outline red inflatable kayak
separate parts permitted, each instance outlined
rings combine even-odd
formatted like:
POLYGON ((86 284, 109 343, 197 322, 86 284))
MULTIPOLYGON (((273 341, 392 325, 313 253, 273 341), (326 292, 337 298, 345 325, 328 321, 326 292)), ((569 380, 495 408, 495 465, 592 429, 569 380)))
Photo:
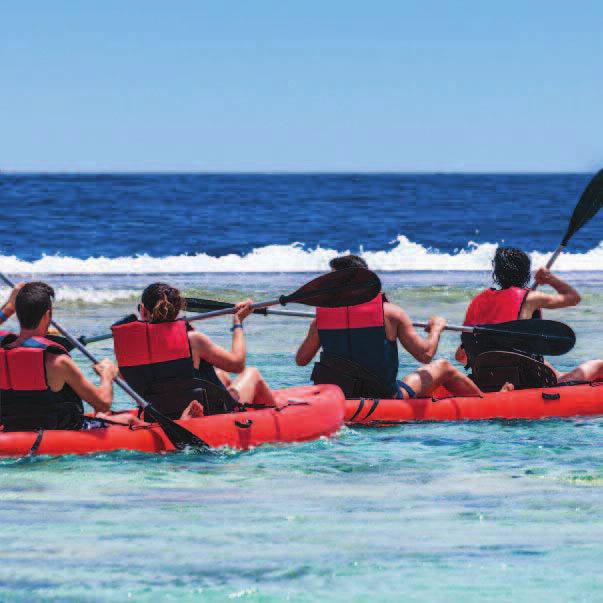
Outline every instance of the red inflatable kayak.
MULTIPOLYGON (((228 446, 237 449, 245 449, 267 443, 306 441, 333 434, 342 426, 344 415, 344 398, 340 389, 332 385, 318 385, 278 390, 274 392, 277 401, 284 406, 278 410, 272 408, 238 413, 215 415, 178 422, 213 447, 228 446)), ((48 430, 43 432, 35 455, 83 454, 112 451, 123 449, 153 453, 173 451, 173 447, 158 425, 131 429, 124 426, 115 426, 87 431, 48 430)), ((22 457, 29 454, 39 434, 35 432, 0 432, 0 456, 22 457)))
POLYGON ((491 393, 484 394, 480 397, 453 397, 445 390, 437 390, 434 398, 422 398, 406 400, 376 400, 370 399, 346 400, 345 422, 349 424, 382 424, 402 422, 429 421, 454 421, 504 419, 538 419, 560 417, 603 415, 603 382, 589 384, 491 393))

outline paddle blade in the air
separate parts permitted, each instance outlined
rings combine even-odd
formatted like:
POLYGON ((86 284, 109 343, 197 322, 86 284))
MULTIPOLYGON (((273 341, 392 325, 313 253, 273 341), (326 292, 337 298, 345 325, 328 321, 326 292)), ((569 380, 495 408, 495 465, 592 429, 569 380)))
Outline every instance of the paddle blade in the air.
POLYGON ((329 308, 351 306, 367 302, 375 298, 381 291, 381 283, 378 276, 372 271, 358 267, 353 267, 348 269, 330 272, 311 281, 290 295, 281 297, 280 301, 282 305, 293 302, 300 303, 311 306, 329 308))
POLYGON ((500 345, 500 349, 509 350, 515 350, 544 355, 561 355, 567 353, 574 347, 576 339, 574 331, 568 326, 560 322, 549 320, 519 320, 510 322, 480 326, 475 328, 475 336, 479 339, 487 337, 489 341, 500 345))
POLYGON ((586 224, 599 210, 603 204, 603 168, 594 176, 587 186, 582 194, 578 203, 574 210, 566 233, 562 243, 565 246, 576 231, 586 224))
POLYGON ((210 448, 208 444, 200 438, 191 432, 156 410, 152 405, 145 406, 145 414, 154 419, 161 427, 170 441, 177 450, 182 450, 188 447, 202 449, 210 448))

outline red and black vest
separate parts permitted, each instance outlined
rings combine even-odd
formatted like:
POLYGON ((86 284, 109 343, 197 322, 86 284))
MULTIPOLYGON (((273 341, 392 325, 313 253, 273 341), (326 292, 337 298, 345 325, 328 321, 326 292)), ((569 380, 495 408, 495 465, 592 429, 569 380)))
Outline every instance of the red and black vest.
POLYGON ((6 431, 28 431, 46 429, 61 429, 76 430, 81 428, 83 420, 83 403, 67 383, 60 392, 53 392, 48 385, 45 362, 47 354, 68 354, 65 348, 48 339, 38 337, 30 338, 14 349, 6 347, 18 337, 11 334, 3 334, 0 344, 0 421, 6 431))
MULTIPOLYGON (((530 290, 526 288, 512 287, 500 290, 490 289, 484 290, 473 299, 468 308, 464 324, 470 326, 492 324, 519 320, 523 305, 530 290)), ((494 342, 483 336, 477 337, 470 334, 462 334, 462 340, 463 346, 467 354, 468 360, 467 368, 471 366, 476 357, 483 352, 498 351, 509 351, 523 354, 542 362, 542 356, 525 352, 525 351, 513 348, 508 348, 499 340, 494 342)), ((541 319, 541 313, 539 309, 533 313, 533 319, 541 319)))
POLYGON ((135 321, 124 324, 112 326, 115 353, 120 371, 128 383, 143 397, 153 384, 170 379, 190 379, 194 377, 194 369, 186 322, 182 321, 155 323, 135 321))
POLYGON ((378 379, 386 390, 394 394, 398 389, 396 380, 399 362, 397 342, 388 340, 386 335, 383 305, 383 295, 381 293, 371 301, 354 306, 335 308, 317 308, 316 316, 319 338, 324 353, 349 360, 359 365, 378 379))
POLYGON ((160 411, 170 417, 177 418, 191 401, 195 399, 202 403, 206 415, 233 411, 234 402, 218 378, 213 367, 203 361, 198 369, 194 367, 193 358, 188 337, 189 325, 184 321, 179 320, 171 322, 155 323, 136 321, 112 326, 115 353, 121 374, 128 383, 160 411))

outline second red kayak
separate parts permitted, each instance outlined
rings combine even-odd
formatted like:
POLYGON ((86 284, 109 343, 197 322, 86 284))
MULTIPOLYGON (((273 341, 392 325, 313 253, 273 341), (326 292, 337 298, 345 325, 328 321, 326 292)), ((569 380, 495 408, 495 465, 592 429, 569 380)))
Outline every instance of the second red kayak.
POLYGON ((603 381, 589 384, 491 393, 473 397, 455 397, 445 390, 437 390, 433 398, 423 398, 400 400, 381 400, 371 399, 347 400, 345 418, 346 424, 366 424, 364 425, 424 421, 457 421, 503 419, 524 419, 531 420, 558 417, 589 416, 603 415, 603 381))

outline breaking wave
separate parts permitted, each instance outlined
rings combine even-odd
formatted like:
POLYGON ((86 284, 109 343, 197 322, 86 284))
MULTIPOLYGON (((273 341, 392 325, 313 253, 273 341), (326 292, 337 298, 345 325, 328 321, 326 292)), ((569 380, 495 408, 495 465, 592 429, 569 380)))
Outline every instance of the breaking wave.
MULTIPOLYGON (((309 249, 299 242, 288 245, 270 245, 255 249, 245 255, 229 254, 218 257, 204 254, 155 257, 144 254, 131 257, 91 257, 84 259, 69 256, 45 255, 35 261, 26 261, 14 256, 0 256, 0 269, 11 274, 29 275, 34 274, 91 274, 216 273, 242 273, 265 272, 271 273, 316 272, 324 271, 330 259, 349 250, 338 250, 319 247, 309 249)), ((460 271, 489 270, 497 244, 469 242, 465 248, 449 253, 423 246, 410 240, 401 234, 387 251, 359 251, 375 271, 460 271)), ((561 256, 555 266, 556 271, 603 271, 603 240, 598 246, 584 253, 566 253, 561 256)), ((531 255, 535 266, 546 263, 549 254, 534 251, 531 255)))

